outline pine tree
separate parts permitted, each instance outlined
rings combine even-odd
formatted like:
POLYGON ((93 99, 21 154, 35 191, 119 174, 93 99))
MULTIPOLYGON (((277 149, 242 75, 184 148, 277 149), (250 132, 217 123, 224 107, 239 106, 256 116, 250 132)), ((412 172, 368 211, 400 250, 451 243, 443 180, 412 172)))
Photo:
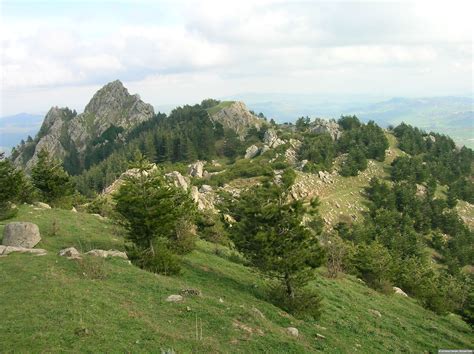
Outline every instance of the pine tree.
POLYGON ((3 219, 11 217, 16 213, 16 209, 11 208, 13 203, 19 201, 24 201, 27 196, 30 189, 25 176, 21 170, 16 170, 10 160, 5 158, 4 153, 0 153, 0 219, 3 219))
POLYGON ((319 220, 317 212, 317 201, 313 200, 310 207, 305 207, 301 201, 287 202, 287 191, 283 187, 268 184, 255 187, 246 192, 241 194, 240 199, 228 210, 237 222, 230 229, 230 235, 237 249, 247 257, 251 265, 267 276, 277 281, 284 294, 279 300, 279 305, 288 310, 297 313, 301 313, 303 303, 311 302, 312 308, 305 310, 316 318, 319 308, 319 299, 313 294, 307 297, 308 293, 303 291, 304 287, 312 277, 312 270, 321 265, 323 258, 323 251, 319 244, 317 236, 321 228, 321 223, 316 222, 309 227, 302 224, 304 215, 311 215, 315 220, 319 220))
POLYGON ((55 159, 51 158, 47 150, 44 149, 39 152, 37 162, 31 172, 31 176, 33 184, 40 192, 42 199, 50 203, 56 203, 65 198, 74 194, 74 185, 69 175, 63 168, 61 163, 55 159))
POLYGON ((194 205, 188 193, 176 187, 170 185, 158 171, 152 171, 152 165, 139 153, 132 167, 136 168, 137 173, 126 177, 125 182, 114 196, 116 203, 116 210, 123 219, 123 223, 127 231, 127 239, 133 243, 136 250, 136 260, 138 264, 147 269, 158 272, 172 273, 170 266, 175 270, 180 268, 176 265, 176 260, 171 253, 173 247, 172 242, 177 239, 176 225, 182 223, 183 219, 191 219, 194 211, 194 205))

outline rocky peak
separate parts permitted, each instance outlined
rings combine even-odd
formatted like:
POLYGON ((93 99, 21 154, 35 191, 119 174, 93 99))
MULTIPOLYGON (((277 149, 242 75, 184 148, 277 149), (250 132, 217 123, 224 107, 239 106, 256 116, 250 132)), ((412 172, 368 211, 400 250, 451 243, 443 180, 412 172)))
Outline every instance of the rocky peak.
POLYGON ((155 114, 152 106, 143 102, 137 94, 131 95, 123 85, 121 81, 117 80, 109 83, 96 92, 85 108, 83 115, 93 115, 97 119, 104 121, 117 126, 128 127, 135 124, 140 123, 150 118, 155 114))
POLYGON ((239 101, 236 101, 224 107, 219 111, 211 115, 211 120, 218 122, 224 126, 224 128, 232 129, 242 138, 244 137, 248 129, 254 127, 259 129, 264 125, 264 121, 256 116, 250 112, 244 103, 239 101))

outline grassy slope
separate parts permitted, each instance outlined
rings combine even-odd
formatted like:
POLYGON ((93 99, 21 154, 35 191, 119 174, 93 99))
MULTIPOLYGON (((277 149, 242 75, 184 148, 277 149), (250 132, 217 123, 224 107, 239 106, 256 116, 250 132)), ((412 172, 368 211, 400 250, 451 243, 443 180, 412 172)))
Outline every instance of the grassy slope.
POLYGON ((97 264, 109 275, 103 280, 97 280, 84 276, 80 263, 55 255, 60 248, 73 245, 85 251, 95 247, 121 249, 121 230, 110 223, 91 215, 59 210, 38 210, 23 205, 17 220, 32 221, 39 225, 43 238, 38 247, 46 248, 50 253, 43 257, 15 254, 0 258, 0 301, 3 309, 0 324, 0 352, 85 351, 95 352, 138 351, 156 352, 162 349, 171 348, 178 352, 311 352, 322 350, 333 352, 370 352, 405 351, 418 352, 440 348, 473 348, 472 331, 456 316, 439 317, 417 305, 413 299, 379 294, 349 276, 334 281, 324 278, 322 269, 311 286, 317 286, 324 298, 324 312, 320 321, 298 321, 262 299, 262 282, 259 276, 241 265, 215 255, 209 244, 200 241, 198 249, 186 257, 183 275, 175 277, 158 276, 141 270, 120 259, 109 259, 97 264), (178 293, 182 288, 197 288, 202 290, 202 297, 186 298, 183 303, 168 303, 163 300, 169 295, 178 293), (203 340, 195 340, 195 318, 202 322, 203 340), (301 334, 299 338, 290 337, 284 329, 289 326, 296 326, 301 334), (57 228, 56 236, 51 235, 52 220, 56 220, 57 228), (381 312, 381 318, 369 313, 370 308, 381 312), (247 330, 236 327, 246 325, 247 330), (317 339, 318 333, 326 337, 317 339))

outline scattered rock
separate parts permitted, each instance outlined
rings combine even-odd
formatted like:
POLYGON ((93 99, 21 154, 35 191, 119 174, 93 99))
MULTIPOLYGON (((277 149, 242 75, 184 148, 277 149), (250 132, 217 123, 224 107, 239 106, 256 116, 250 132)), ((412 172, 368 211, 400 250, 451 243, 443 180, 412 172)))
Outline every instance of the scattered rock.
POLYGON ((189 165, 188 164, 189 169, 188 172, 191 177, 202 178, 203 176, 204 161, 198 161, 194 163, 189 165))
POLYGON ((316 333, 316 337, 321 339, 325 339, 327 338, 323 335, 318 333, 316 333))
POLYGON ((30 253, 38 256, 42 256, 47 254, 47 251, 43 249, 38 249, 21 247, 9 246, 0 245, 0 256, 5 256, 9 254, 14 252, 23 253, 30 253))
POLYGON ((77 213, 77 211, 75 207, 73 206, 71 210, 71 212, 77 213))
POLYGON ((326 133, 330 135, 333 140, 337 140, 338 139, 342 136, 342 132, 338 123, 334 121, 329 121, 322 119, 317 118, 312 124, 312 126, 310 129, 312 132, 317 133, 322 133, 320 134, 326 133))
POLYGON ((4 229, 3 234, 3 239, 2 244, 6 246, 10 246, 28 248, 32 248, 40 242, 41 238, 38 226, 35 224, 27 222, 13 222, 7 224, 4 229))
POLYGON ((224 303, 224 300, 221 298, 219 298, 219 301, 220 303, 224 303))
POLYGON ((259 151, 259 149, 256 145, 252 145, 246 149, 245 158, 246 159, 251 159, 258 155, 259 151))
POLYGON ((295 337, 298 337, 299 336, 299 332, 297 328, 293 327, 288 327, 287 330, 287 332, 291 335, 295 337))
POLYGON ((257 328, 253 328, 237 320, 236 319, 233 323, 234 327, 238 328, 250 334, 256 333, 260 335, 264 335, 264 333, 261 329, 257 328))
POLYGON ((393 287, 393 289, 396 295, 397 294, 405 297, 409 297, 408 296, 403 290, 398 287, 393 287))
POLYGON ((127 253, 115 250, 108 250, 94 249, 87 252, 85 254, 90 255, 104 258, 111 257, 117 257, 121 258, 129 260, 128 259, 127 253))
POLYGON ((197 289, 187 288, 189 289, 182 289, 180 292, 181 295, 184 296, 201 296, 201 291, 197 289))
POLYGON ((253 307, 252 310, 254 312, 260 317, 263 319, 265 318, 264 314, 258 309, 255 307, 253 307))
POLYGON ((271 129, 269 129, 265 132, 263 142, 271 148, 275 148, 285 143, 284 141, 279 138, 275 130, 271 129))
POLYGON ((50 205, 47 204, 42 202, 35 202, 34 205, 41 208, 46 209, 51 209, 50 205))
POLYGON ((202 185, 199 190, 200 193, 208 193, 213 191, 213 188, 209 185, 202 185))
POLYGON ((173 183, 176 187, 182 188, 183 190, 187 190, 188 188, 188 183, 185 178, 185 177, 182 176, 180 172, 176 171, 172 171, 172 172, 165 174, 165 179, 166 177, 168 181, 173 183))
POLYGON ((260 155, 262 155, 266 152, 270 150, 270 147, 269 146, 265 144, 265 146, 264 144, 260 150, 260 155))
POLYGON ((189 313, 191 310, 192 309, 188 306, 187 305, 186 309, 189 313))
POLYGON ((68 247, 70 248, 66 248, 59 251, 58 255, 61 256, 66 257, 69 259, 80 259, 81 257, 79 251, 77 251, 77 249, 73 247, 68 247))
POLYGON ((373 309, 369 309, 369 313, 370 313, 375 316, 381 318, 382 316, 382 314, 378 311, 373 309))
POLYGON ((175 294, 171 295, 169 295, 166 299, 167 302, 179 302, 183 301, 183 296, 175 294))

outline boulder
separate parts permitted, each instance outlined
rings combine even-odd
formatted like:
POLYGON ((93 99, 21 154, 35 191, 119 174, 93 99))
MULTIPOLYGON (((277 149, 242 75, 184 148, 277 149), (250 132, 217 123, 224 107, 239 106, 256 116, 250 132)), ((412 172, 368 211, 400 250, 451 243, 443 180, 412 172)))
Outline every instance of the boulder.
POLYGON ((269 129, 265 132, 264 137, 264 143, 270 147, 271 148, 275 148, 280 145, 284 144, 285 142, 279 138, 275 130, 271 129, 269 129))
POLYGON ((322 119, 317 118, 312 125, 310 129, 312 131, 310 132, 323 134, 325 133, 330 135, 333 140, 337 140, 338 139, 342 136, 342 132, 338 123, 334 121, 329 121, 322 119))
POLYGON ((9 254, 14 252, 23 253, 30 253, 38 256, 42 256, 47 254, 47 251, 43 249, 26 248, 24 247, 6 246, 0 245, 0 256, 5 256, 9 254))
POLYGON ((51 209, 50 205, 47 204, 42 202, 38 202, 34 203, 35 206, 45 209, 51 209))
POLYGON ((27 248, 32 248, 40 242, 41 238, 38 226, 35 224, 27 222, 13 222, 6 225, 4 229, 3 235, 3 239, 2 244, 6 246, 22 247, 27 248))
POLYGON ((247 159, 251 159, 258 155, 259 151, 259 149, 256 145, 252 145, 246 149, 246 152, 244 158, 247 159))
POLYGON ((370 309, 369 308, 369 313, 370 313, 376 317, 377 317, 381 318, 382 316, 382 315, 378 310, 370 309))
POLYGON ((117 257, 125 259, 128 259, 127 253, 115 250, 108 250, 94 249, 87 252, 85 254, 90 255, 104 258, 111 257, 117 257))
POLYGON ((189 165, 188 164, 189 169, 188 172, 191 177, 202 178, 203 176, 204 161, 198 161, 194 163, 189 165))
POLYGON ((270 150, 270 147, 267 145, 263 145, 263 146, 260 150, 260 155, 262 155, 266 152, 270 150))
POLYGON ((213 191, 213 188, 209 185, 202 185, 199 190, 200 193, 208 193, 213 191))
POLYGON ((185 178, 185 177, 182 176, 180 172, 176 171, 172 171, 172 172, 165 174, 165 176, 169 182, 172 182, 175 186, 184 189, 182 190, 187 190, 188 188, 188 183, 185 178))
POLYGON ((66 248, 59 251, 58 255, 63 257, 67 257, 69 259, 81 259, 79 251, 77 251, 77 249, 73 247, 68 247, 70 248, 66 248))
POLYGON ((167 302, 179 302, 183 301, 183 296, 174 294, 173 295, 169 295, 166 299, 167 302))
POLYGON ((297 328, 293 327, 288 327, 287 330, 287 332, 291 335, 295 337, 298 337, 299 336, 299 332, 297 328))
POLYGON ((180 295, 183 296, 193 297, 194 296, 201 296, 201 291, 198 289, 186 288, 188 289, 183 289, 180 291, 180 295))
POLYGON ((71 210, 72 212, 77 213, 77 209, 73 206, 71 210))
POLYGON ((396 295, 397 294, 405 297, 409 297, 408 296, 403 290, 398 287, 393 287, 393 289, 396 295))

